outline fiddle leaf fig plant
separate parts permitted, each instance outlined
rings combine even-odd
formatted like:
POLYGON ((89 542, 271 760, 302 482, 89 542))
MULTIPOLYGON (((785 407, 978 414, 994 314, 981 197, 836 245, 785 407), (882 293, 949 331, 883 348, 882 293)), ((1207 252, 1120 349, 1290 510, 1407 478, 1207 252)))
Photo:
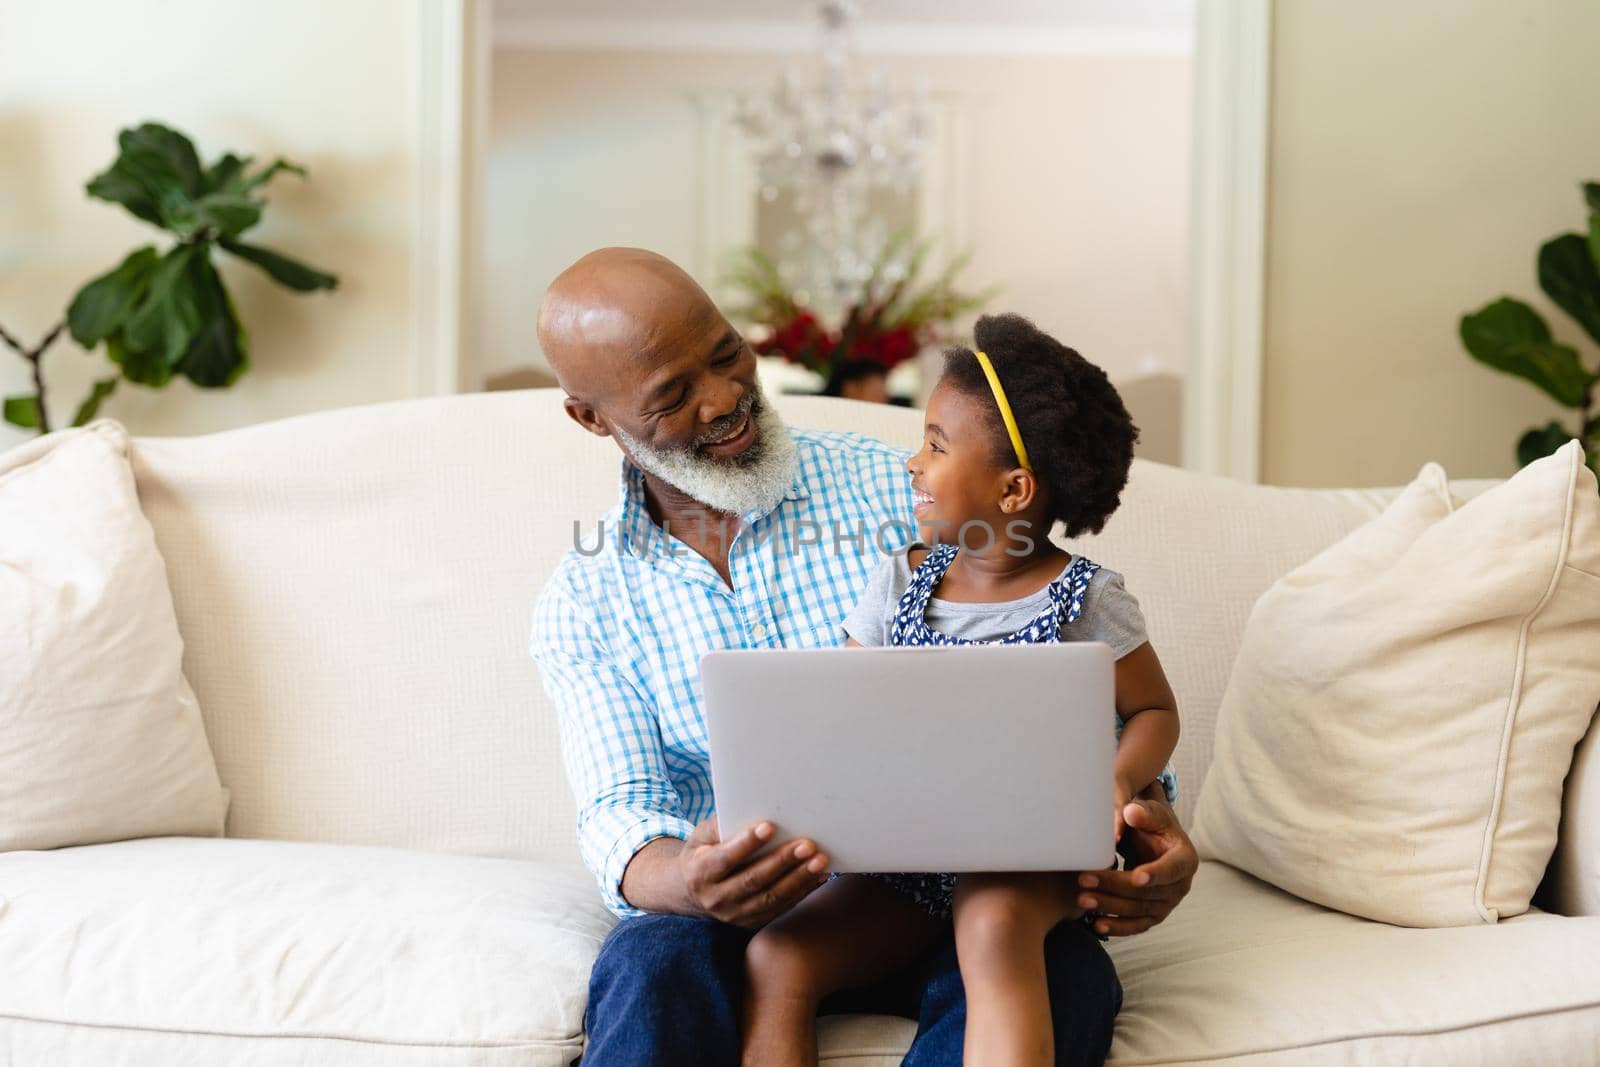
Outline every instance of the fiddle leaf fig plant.
MULTIPOLYGON (((103 345, 113 373, 97 381, 75 412, 73 426, 89 422, 122 380, 160 389, 178 374, 205 388, 227 388, 249 367, 249 336, 212 258, 219 249, 260 269, 279 284, 299 292, 336 288, 337 278, 270 249, 246 242, 242 236, 260 222, 267 201, 256 192, 281 172, 305 178, 305 169, 280 158, 257 168, 252 157, 228 153, 204 167, 190 138, 156 122, 120 132, 118 158, 85 186, 91 196, 118 205, 175 239, 164 252, 152 244, 134 250, 111 270, 83 285, 68 305, 64 325, 78 344, 91 351, 103 345)), ((8 422, 47 433, 50 428, 40 367, 42 356, 62 331, 60 324, 31 350, 0 328, 0 338, 33 364, 34 393, 4 398, 3 415, 8 422)))
MULTIPOLYGON (((1600 380, 1600 368, 1590 369, 1577 347, 1557 341, 1543 317, 1530 305, 1507 295, 1460 319, 1459 336, 1470 355, 1491 368, 1523 378, 1566 407, 1577 409, 1576 428, 1555 420, 1525 432, 1516 445, 1518 464, 1525 465, 1552 453, 1576 437, 1582 442, 1590 467, 1600 474, 1600 416, 1595 413, 1596 385, 1600 380)), ((1600 182, 1585 182, 1582 187, 1589 214, 1587 232, 1561 234, 1544 243, 1537 256, 1537 273, 1540 287, 1555 305, 1568 314, 1591 339, 1600 344, 1600 182)))

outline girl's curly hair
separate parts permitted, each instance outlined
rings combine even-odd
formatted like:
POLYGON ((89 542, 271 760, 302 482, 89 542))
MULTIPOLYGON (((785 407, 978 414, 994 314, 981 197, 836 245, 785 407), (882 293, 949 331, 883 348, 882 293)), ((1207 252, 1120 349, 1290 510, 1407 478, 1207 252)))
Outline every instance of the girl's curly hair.
MULTIPOLYGON (((1127 481, 1138 430, 1104 371, 1017 314, 985 315, 974 326, 977 349, 987 354, 1010 404, 1034 472, 1045 489, 1051 523, 1061 521, 1069 538, 1100 531, 1116 508, 1127 481)), ((952 348, 945 352, 944 381, 968 395, 983 400, 990 417, 996 463, 1008 468, 1017 465, 1016 456, 986 377, 971 348, 952 348)))

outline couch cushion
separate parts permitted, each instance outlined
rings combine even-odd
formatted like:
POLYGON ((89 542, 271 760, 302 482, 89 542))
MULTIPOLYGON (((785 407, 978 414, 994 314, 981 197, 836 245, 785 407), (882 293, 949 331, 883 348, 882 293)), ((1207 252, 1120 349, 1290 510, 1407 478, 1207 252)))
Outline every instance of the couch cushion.
MULTIPOLYGON (((1339 1065, 1406 1063, 1507 1067, 1594 1063, 1600 1044, 1600 983, 1593 966, 1600 953, 1600 918, 1571 919, 1533 910, 1491 926, 1415 929, 1385 925, 1309 904, 1219 862, 1203 864, 1190 894, 1163 924, 1144 934, 1108 943, 1125 991, 1108 1067, 1166 1064, 1339 1065)), ((824 1061, 861 1067, 896 1067, 916 1028, 909 1021, 876 1015, 823 1019, 824 1061)))
POLYGON ((569 425, 554 390, 449 397, 322 412, 194 438, 138 438, 133 457, 139 495, 167 564, 185 652, 184 669, 201 702, 221 778, 232 794, 229 836, 385 845, 577 863, 573 805, 562 771, 556 721, 526 653, 528 622, 534 597, 572 536, 573 518, 589 520, 609 506, 616 493, 616 447, 569 425))
POLYGON ((116 844, 0 855, 0 1045, 23 1063, 85 1063, 136 1062, 293 1062, 564 1065, 578 1052, 589 967, 612 921, 596 901, 592 881, 582 869, 509 860, 438 856, 392 849, 257 841, 157 838, 116 844))
MULTIPOLYGON (((0 856, 0 1045, 19 1063, 198 1062, 224 1064, 565 1066, 576 1053, 590 965, 612 921, 596 902, 586 872, 572 867, 347 846, 169 838, 0 856)), ((1600 1034, 1600 989, 1591 962, 1600 956, 1600 918, 1568 919, 1533 911, 1492 926, 1420 930, 1386 926, 1307 904, 1220 863, 1204 864, 1184 905, 1150 933, 1109 943, 1126 992, 1110 1063, 1126 1065, 1195 1062, 1333 1064, 1403 1060, 1506 1065, 1585 1061, 1600 1034)), ((909 1019, 846 1015, 821 1020, 822 1062, 853 1067, 896 1067, 916 1028, 909 1019)))
POLYGON ((1190 895, 1165 923, 1140 936, 1110 942, 1125 994, 1110 1063, 1125 1065, 1189 1062, 1336 1064, 1399 1062, 1502 1065, 1592 1062, 1600 1041, 1600 983, 1593 964, 1600 955, 1600 918, 1565 918, 1533 910, 1493 925, 1422 929, 1386 925, 1315 906, 1218 862, 1203 863, 1190 895))

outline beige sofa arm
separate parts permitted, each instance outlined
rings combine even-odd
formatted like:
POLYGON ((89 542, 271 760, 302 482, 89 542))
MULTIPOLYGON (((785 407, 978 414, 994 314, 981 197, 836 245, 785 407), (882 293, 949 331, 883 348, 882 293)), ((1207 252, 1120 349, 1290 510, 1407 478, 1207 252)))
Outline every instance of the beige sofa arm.
POLYGON ((1573 764, 1565 783, 1562 817, 1556 850, 1534 903, 1543 910, 1570 916, 1600 916, 1600 708, 1575 752, 1573 764))

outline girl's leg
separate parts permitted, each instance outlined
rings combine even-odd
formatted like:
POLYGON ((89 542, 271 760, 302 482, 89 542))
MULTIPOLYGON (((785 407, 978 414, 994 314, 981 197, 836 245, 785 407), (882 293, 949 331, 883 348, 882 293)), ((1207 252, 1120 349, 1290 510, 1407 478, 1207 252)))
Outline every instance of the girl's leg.
POLYGON ((1062 920, 1081 916, 1084 910, 1076 905, 1075 879, 1070 875, 1051 872, 1023 872, 1004 874, 960 874, 953 903, 957 956, 968 1003, 963 1062, 971 1067, 999 1064, 1050 1067, 1055 1063, 1053 1029, 1045 965, 1044 943, 1046 935, 1062 920))
POLYGON ((745 951, 746 979, 743 1062, 748 1067, 813 1067, 817 1063, 816 1016, 821 1000, 832 992, 874 983, 915 962, 940 933, 942 925, 914 902, 883 883, 863 876, 841 875, 815 891, 792 910, 765 926, 751 940, 745 951))

